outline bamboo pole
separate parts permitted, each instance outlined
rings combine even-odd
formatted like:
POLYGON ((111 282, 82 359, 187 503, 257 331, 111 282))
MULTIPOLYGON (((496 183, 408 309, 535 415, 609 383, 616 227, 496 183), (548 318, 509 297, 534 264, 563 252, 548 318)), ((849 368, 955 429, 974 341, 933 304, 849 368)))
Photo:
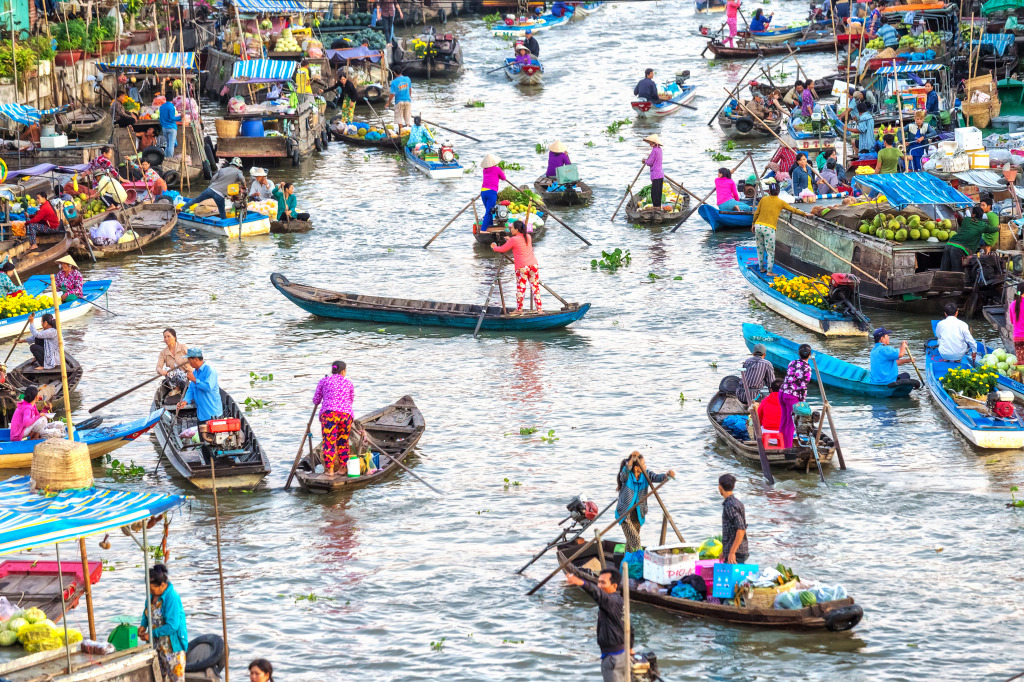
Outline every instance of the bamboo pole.
MULTIPOLYGON (((67 616, 66 601, 64 597, 64 585, 59 543, 55 543, 57 563, 58 585, 59 583, 61 605, 62 623, 64 631, 64 637, 67 666, 67 674, 70 676, 72 672, 72 666, 70 645, 68 643, 68 637, 67 616)), ((88 577, 86 574, 86 581, 88 584, 88 577)), ((70 415, 67 416, 70 424, 70 415)))
MULTIPOLYGON (((844 169, 848 168, 847 147, 847 127, 850 121, 852 105, 852 98, 849 91, 851 82, 850 72, 851 50, 850 40, 846 40, 846 45, 847 57, 846 61, 845 82, 847 83, 846 102, 846 118, 843 128, 843 163, 844 169)), ((854 5, 851 2, 851 12, 854 5)))
MULTIPOLYGON (((188 170, 186 165, 187 133, 192 124, 190 114, 189 117, 189 126, 184 125, 184 120, 187 112, 188 94, 185 75, 184 64, 185 53, 184 49, 183 22, 181 6, 178 3, 179 34, 180 46, 181 50, 180 67, 180 75, 182 86, 181 97, 182 95, 182 129, 181 152, 179 185, 179 189, 185 189, 187 183, 190 192, 190 180, 188 177, 188 170)), ((173 155, 173 149, 169 151, 173 155)))
POLYGON ((73 442, 74 440, 74 427, 70 402, 70 392, 68 386, 67 369, 65 357, 65 350, 62 332, 60 309, 61 300, 58 294, 55 281, 55 276, 51 275, 50 280, 54 306, 54 311, 58 343, 59 355, 61 367, 61 378, 63 393, 63 398, 67 428, 68 439, 73 442))
POLYGON ((654 486, 645 468, 643 472, 648 484, 651 488, 654 496, 662 510, 664 515, 664 518, 667 519, 680 542, 685 544, 685 540, 674 522, 674 520, 668 510, 654 486))
POLYGON ((97 639, 95 623, 94 609, 90 573, 88 565, 86 542, 83 536, 79 540, 81 560, 85 586, 85 590, 90 639, 95 640, 97 639))
POLYGON ((631 678, 631 663, 632 653, 630 644, 631 642, 631 626, 629 594, 629 565, 624 559, 621 564, 621 574, 623 597, 623 620, 624 642, 624 658, 623 662, 624 666, 623 674, 621 679, 628 680, 631 678))
POLYGON ((228 632, 226 616, 226 606, 221 549, 219 510, 215 473, 215 456, 211 456, 210 460, 211 472, 211 479, 215 517, 215 530, 220 598, 221 602, 222 634, 224 642, 224 666, 225 682, 230 682, 229 671, 229 655, 228 632))

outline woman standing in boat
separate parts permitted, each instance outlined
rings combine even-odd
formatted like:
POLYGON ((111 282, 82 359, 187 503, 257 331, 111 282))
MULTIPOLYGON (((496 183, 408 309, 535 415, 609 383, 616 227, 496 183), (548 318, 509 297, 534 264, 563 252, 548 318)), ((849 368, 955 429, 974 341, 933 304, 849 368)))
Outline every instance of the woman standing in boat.
POLYGON ((762 198, 758 203, 752 217, 753 223, 752 230, 755 234, 759 268, 762 273, 771 273, 774 265, 775 239, 778 218, 783 210, 805 216, 806 213, 796 208, 779 198, 779 183, 769 179, 769 195, 762 198))
POLYGON ((740 0, 729 0, 726 4, 726 22, 729 28, 729 34, 727 39, 723 40, 723 44, 727 42, 730 47, 735 47, 734 39, 738 32, 737 23, 738 12, 741 5, 740 0))
POLYGON ((171 328, 166 328, 163 332, 164 347, 159 354, 156 371, 165 378, 166 383, 179 390, 179 392, 184 390, 187 384, 187 376, 181 367, 187 364, 187 346, 177 340, 176 331, 171 328))
POLYGON ((1012 331, 1012 335, 1015 353, 1018 363, 1024 364, 1024 295, 1019 287, 1013 297, 1008 307, 1006 319, 1012 331))
POLYGON ((323 439, 322 451, 325 473, 331 475, 346 468, 349 457, 349 448, 350 434, 353 421, 354 386, 346 376, 346 363, 336 360, 332 365, 332 374, 323 378, 318 382, 313 398, 313 405, 321 405, 320 418, 323 439))
POLYGON ((617 480, 618 501, 616 508, 616 519, 622 528, 626 538, 626 553, 639 551, 642 546, 640 533, 648 508, 647 501, 643 499, 649 486, 648 479, 653 483, 660 483, 669 477, 674 478, 675 472, 671 470, 664 474, 650 473, 646 471, 645 460, 639 452, 635 451, 628 457, 620 462, 617 480))
POLYGON ((780 429, 783 446, 788 448, 792 446, 795 433, 795 426, 793 418, 794 407, 799 403, 806 400, 807 388, 812 376, 810 365, 807 361, 813 352, 809 344, 801 344, 798 349, 798 359, 794 360, 789 363, 784 381, 779 393, 779 402, 782 407, 782 419, 780 429))
POLYGON ((662 144, 661 146, 660 138, 657 134, 653 134, 643 139, 652 147, 650 153, 644 160, 644 165, 650 166, 650 175, 652 191, 651 194, 651 207, 658 209, 662 207, 662 190, 664 181, 662 144))
POLYGON ((498 195, 499 179, 508 182, 503 170, 499 167, 499 159, 492 154, 487 154, 482 161, 482 177, 481 198, 483 203, 484 211, 481 224, 481 231, 487 230, 493 223, 492 211, 497 202, 498 195))
MULTIPOLYGON (((188 647, 186 616, 181 599, 170 582, 166 565, 157 564, 149 570, 150 606, 153 621, 151 629, 158 660, 164 679, 168 682, 184 682, 185 678, 186 651, 188 647)), ((139 638, 147 642, 151 639, 148 615, 144 609, 141 624, 138 630, 139 638)))
POLYGON ((516 274, 516 294, 517 306, 515 314, 521 314, 523 308, 527 283, 528 280, 532 287, 534 304, 539 315, 542 310, 538 264, 532 248, 532 240, 523 221, 517 220, 513 224, 511 230, 512 236, 506 240, 503 245, 491 244, 492 250, 503 253, 511 249, 514 255, 514 267, 516 274))

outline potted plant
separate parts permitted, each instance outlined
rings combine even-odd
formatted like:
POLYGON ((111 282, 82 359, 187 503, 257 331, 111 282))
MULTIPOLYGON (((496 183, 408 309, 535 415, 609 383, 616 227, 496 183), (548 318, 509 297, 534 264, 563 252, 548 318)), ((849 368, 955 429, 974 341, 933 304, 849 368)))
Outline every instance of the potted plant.
POLYGON ((51 32, 56 42, 56 49, 57 53, 54 57, 54 63, 58 66, 71 66, 82 58, 87 30, 83 19, 74 19, 64 23, 54 25, 51 32))
POLYGON ((0 46, 0 83, 9 84, 14 82, 16 73, 19 84, 34 76, 38 66, 39 58, 34 50, 26 43, 19 43, 16 47, 16 54, 12 52, 12 45, 10 41, 1 41, 0 46))

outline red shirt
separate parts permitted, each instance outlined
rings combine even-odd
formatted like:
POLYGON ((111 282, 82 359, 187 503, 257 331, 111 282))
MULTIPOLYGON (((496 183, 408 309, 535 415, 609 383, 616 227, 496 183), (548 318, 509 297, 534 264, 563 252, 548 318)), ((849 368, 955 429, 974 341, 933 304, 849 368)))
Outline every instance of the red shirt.
POLYGON ((759 403, 757 411, 762 429, 772 431, 779 431, 782 419, 782 409, 779 400, 779 392, 774 392, 769 394, 766 398, 759 403))
POLYGON ((59 226, 59 219, 50 202, 46 201, 39 206, 39 209, 33 217, 28 220, 29 223, 45 223, 51 229, 57 229, 59 226))

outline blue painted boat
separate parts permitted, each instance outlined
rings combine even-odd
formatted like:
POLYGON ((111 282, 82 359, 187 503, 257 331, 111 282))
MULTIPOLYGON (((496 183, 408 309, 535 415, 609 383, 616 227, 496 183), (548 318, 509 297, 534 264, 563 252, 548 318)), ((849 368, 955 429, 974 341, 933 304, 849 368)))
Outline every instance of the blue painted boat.
MULTIPOLYGON (((146 417, 129 422, 89 429, 76 429, 74 435, 75 441, 86 443, 89 449, 90 458, 95 459, 107 454, 133 441, 154 427, 164 410, 159 409, 152 412, 146 417)), ((30 468, 34 448, 43 440, 34 440, 10 441, 10 429, 0 429, 0 469, 30 468)))
MULTIPOLYGON (((868 370, 815 350, 814 355, 824 385, 852 394, 886 398, 907 396, 915 389, 920 388, 920 382, 914 379, 899 381, 889 384, 871 383, 868 370)), ((790 362, 798 358, 798 343, 767 331, 763 326, 745 322, 742 326, 744 342, 751 351, 756 344, 763 344, 766 349, 766 357, 778 370, 785 371, 790 362)))
MULTIPOLYGON (((925 353, 925 377, 932 396, 945 416, 965 438, 978 447, 994 449, 1019 449, 1024 447, 1024 422, 1019 415, 1009 420, 990 416, 983 401, 957 400, 945 390, 940 380, 952 369, 971 369, 970 363, 962 361, 946 361, 938 355, 937 339, 927 341, 925 353)), ((1019 413, 1020 404, 1015 404, 1019 413)))
POLYGON ((632 100, 631 106, 638 119, 659 119, 676 113, 695 99, 697 86, 681 84, 683 81, 669 81, 662 84, 662 89, 670 98, 657 103, 653 103, 647 100, 632 100))
POLYGON ((199 216, 190 212, 182 212, 178 214, 178 224, 183 226, 201 231, 215 236, 239 239, 239 230, 241 229, 242 236, 251 236, 269 234, 271 229, 271 221, 268 216, 254 211, 246 212, 240 228, 238 219, 234 217, 221 219, 217 214, 210 216, 199 216))
POLYGON ((418 158, 407 146, 404 150, 406 160, 413 164, 416 168, 432 179, 453 179, 462 177, 463 173, 463 166, 456 160, 449 163, 444 163, 434 155, 424 159, 418 158))
MULTIPOLYGON (((415 300, 342 293, 290 282, 285 276, 275 272, 270 278, 275 288, 299 307, 317 316, 338 319, 388 324, 406 324, 418 326, 435 326, 474 329, 483 309, 480 305, 415 300)), ((536 331, 562 328, 583 318, 590 308, 590 303, 570 303, 560 310, 514 315, 507 314, 501 306, 489 306, 481 324, 481 330, 508 331, 536 331)))
POLYGON ((712 231, 727 230, 737 230, 739 229, 750 230, 753 224, 753 213, 742 211, 722 211, 715 207, 705 203, 700 205, 698 209, 698 214, 711 226, 712 231))
MULTIPOLYGON (((104 295, 112 284, 112 280, 97 280, 93 281, 85 281, 83 285, 83 298, 75 301, 60 304, 61 324, 83 316, 96 307, 89 302, 95 302, 104 295)), ((18 316, 0 319, 0 338, 18 335, 24 327, 29 315, 25 314, 18 316)), ((50 275, 35 275, 24 281, 24 286, 27 293, 32 296, 51 293, 50 275)), ((54 312, 54 308, 50 307, 36 312, 37 321, 44 314, 54 312)))
POLYGON ((531 18, 524 22, 515 21, 512 25, 502 24, 496 25, 492 30, 492 35, 503 38, 523 38, 527 29, 530 29, 533 34, 558 26, 568 23, 572 14, 567 14, 561 17, 555 17, 549 12, 535 19, 531 18))
MULTIPOLYGON (((737 261, 741 272, 752 288, 756 299, 773 311, 807 329, 828 337, 849 336, 868 336, 869 327, 865 322, 845 313, 829 310, 823 310, 814 306, 799 302, 772 288, 771 284, 776 276, 791 279, 800 276, 775 262, 772 274, 766 274, 759 271, 756 251, 754 247, 738 246, 736 250, 737 261)), ((823 293, 827 293, 828 287, 822 282, 823 293)))
MULTIPOLYGON (((998 386, 1002 388, 1010 391, 1018 398, 1024 401, 1024 383, 1019 382, 1007 376, 1000 375, 997 381, 998 386)), ((995 352, 996 348, 985 345, 984 342, 976 341, 977 345, 978 359, 979 365, 983 356, 995 352)), ((939 321, 932 319, 931 323, 933 335, 936 333, 935 328, 939 321)), ((1007 353, 1012 356, 1015 353, 1011 350, 1007 353)), ((965 360, 966 364, 971 365, 969 361, 965 360)))
POLYGON ((519 64, 513 56, 505 58, 504 71, 507 77, 516 85, 541 85, 544 72, 544 68, 540 60, 535 57, 532 59, 530 64, 519 64))

